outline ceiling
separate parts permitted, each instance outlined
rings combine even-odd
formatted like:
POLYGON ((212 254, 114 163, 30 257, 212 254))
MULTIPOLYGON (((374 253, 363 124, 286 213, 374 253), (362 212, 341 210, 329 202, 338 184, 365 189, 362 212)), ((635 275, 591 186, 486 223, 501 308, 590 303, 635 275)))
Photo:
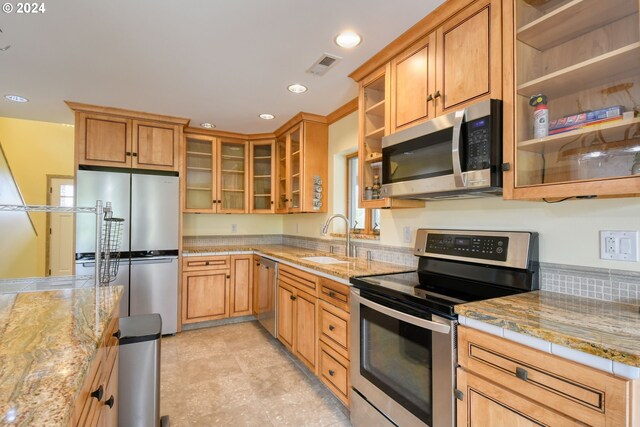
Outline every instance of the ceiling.
POLYGON ((357 96, 357 86, 347 75, 440 4, 444 0, 216 0, 171 1, 167 0, 113 0, 108 1, 58 0, 45 3, 46 11, 41 14, 0 13, 0 47, 12 46, 0 54, 0 116, 72 124, 73 117, 64 100, 191 118, 193 127, 205 121, 215 124, 217 129, 246 133, 271 132, 300 111, 326 115, 357 96), (344 58, 320 78, 305 71, 325 52, 344 58), (363 35, 363 43, 351 51, 333 44, 334 37, 343 29, 352 29, 363 35), (292 94, 285 89, 291 83, 302 83, 310 89, 304 94, 292 94), (8 94, 17 94, 31 100, 24 104, 12 103, 3 98, 8 94), (260 113, 274 113, 276 120, 268 121, 257 118, 260 113))

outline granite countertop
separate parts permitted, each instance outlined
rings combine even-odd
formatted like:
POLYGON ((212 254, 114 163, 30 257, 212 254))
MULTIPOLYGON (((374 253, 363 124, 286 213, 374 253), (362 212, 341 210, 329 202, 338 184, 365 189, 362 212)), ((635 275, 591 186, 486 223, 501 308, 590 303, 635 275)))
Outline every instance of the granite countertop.
POLYGON ((335 254, 311 249, 282 245, 251 245, 247 246, 217 246, 204 248, 200 247, 185 247, 182 255, 189 256, 218 255, 223 253, 246 252, 253 252, 282 261, 304 267, 309 270, 342 279, 347 283, 350 277, 411 271, 415 271, 415 267, 368 260, 361 258, 348 258, 335 254), (348 262, 337 264, 322 264, 300 259, 311 256, 327 256, 348 262))
POLYGON ((68 425, 74 402, 79 393, 87 372, 123 292, 123 287, 94 287, 34 292, 8 293, 0 294, 0 425, 33 425, 64 426, 68 425))
POLYGON ((516 295, 455 306, 455 312, 460 315, 509 330, 538 338, 553 343, 634 367, 640 367, 640 312, 638 306, 599 300, 545 291, 536 291, 516 295))

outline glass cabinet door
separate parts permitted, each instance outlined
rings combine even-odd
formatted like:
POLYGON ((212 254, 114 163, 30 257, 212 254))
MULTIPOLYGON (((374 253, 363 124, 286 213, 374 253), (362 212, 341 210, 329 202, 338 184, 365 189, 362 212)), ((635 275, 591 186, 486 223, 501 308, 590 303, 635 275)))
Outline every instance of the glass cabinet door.
POLYGON ((252 176, 251 211, 261 211, 272 212, 274 206, 272 185, 273 181, 273 155, 274 143, 271 141, 267 142, 252 142, 252 160, 252 176))
POLYGON ((282 135, 276 142, 277 178, 276 187, 277 185, 276 204, 276 211, 281 212, 286 211, 288 199, 287 192, 287 152, 286 148, 287 144, 287 140, 286 135, 282 135))
POLYGON ((373 80, 364 85, 361 90, 363 109, 360 113, 361 138, 362 138, 359 156, 361 160, 360 173, 360 185, 362 189, 360 207, 378 207, 383 206, 385 202, 380 199, 380 182, 382 175, 382 138, 386 133, 385 76, 383 72, 373 80))
POLYGON ((637 193, 640 169, 640 43, 638 1, 590 2, 578 2, 567 0, 540 2, 517 0, 515 30, 516 75, 515 81, 516 129, 516 188, 546 197, 565 197, 585 195, 637 193))
POLYGON ((246 187, 247 179, 247 142, 223 141, 220 144, 219 193, 218 212, 246 212, 246 197, 248 193, 246 187))
POLYGON ((190 211, 213 211, 215 198, 214 189, 214 173, 213 168, 215 156, 215 139, 213 138, 186 136, 186 185, 185 210, 190 211))
POLYGON ((289 206, 290 210, 301 210, 301 189, 302 169, 301 150, 302 126, 295 128, 290 134, 289 137, 290 156, 289 154, 290 162, 290 201, 289 206))

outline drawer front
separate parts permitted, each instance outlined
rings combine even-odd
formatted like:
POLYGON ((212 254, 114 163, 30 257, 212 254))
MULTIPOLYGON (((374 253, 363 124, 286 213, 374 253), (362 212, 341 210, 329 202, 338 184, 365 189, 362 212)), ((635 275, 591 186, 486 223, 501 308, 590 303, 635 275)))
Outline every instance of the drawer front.
POLYGON ((318 283, 318 276, 308 273, 280 263, 278 267, 278 274, 279 280, 296 288, 316 296, 316 291, 318 283))
MULTIPOLYGON (((99 402, 96 398, 91 396, 91 393, 97 390, 102 385, 104 394, 103 375, 104 370, 102 349, 99 349, 90 367, 81 390, 75 402, 74 407, 73 425, 80 426, 90 426, 96 424, 97 416, 97 412, 102 405, 102 400, 99 402)), ((104 399, 104 395, 101 397, 104 399)))
POLYGON ((350 286, 346 285, 320 276, 319 281, 320 290, 319 295, 321 299, 342 309, 348 312, 350 311, 349 304, 350 286))
POLYGON ((187 257, 183 258, 183 271, 213 270, 222 269, 230 269, 230 256, 216 256, 212 257, 187 257))
POLYGON ((347 313, 328 304, 321 300, 319 314, 319 323, 320 339, 330 346, 344 357, 349 358, 348 348, 349 338, 349 319, 347 313))
POLYGON ((459 363, 467 370, 498 383, 507 388, 589 425, 597 426, 628 425, 628 415, 626 409, 630 403, 629 381, 601 371, 482 332, 464 327, 459 327, 459 363))
POLYGON ((349 362, 334 351, 328 346, 321 342, 319 350, 320 354, 319 361, 319 372, 320 378, 336 396, 348 406, 349 392, 349 362))

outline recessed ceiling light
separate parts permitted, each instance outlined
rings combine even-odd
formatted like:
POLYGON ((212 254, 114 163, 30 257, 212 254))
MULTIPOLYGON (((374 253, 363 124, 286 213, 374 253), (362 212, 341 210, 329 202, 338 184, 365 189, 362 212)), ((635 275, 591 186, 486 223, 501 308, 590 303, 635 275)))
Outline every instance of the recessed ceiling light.
POLYGON ((303 93, 307 91, 307 87, 303 85, 299 84, 293 84, 289 86, 288 85, 288 90, 293 93, 303 93))
POLYGON ((259 115, 260 118, 266 120, 271 120, 275 118, 275 116, 271 114, 265 113, 259 115))
POLYGON ((207 129, 212 129, 216 126, 210 123, 206 122, 207 123, 201 123, 200 126, 207 129))
POLYGON ((14 102, 25 103, 29 101, 28 99, 17 95, 5 95, 5 97, 6 99, 14 102))
POLYGON ((335 39, 335 43, 339 46, 348 49, 355 47, 361 43, 362 39, 360 35, 352 31, 342 31, 335 39))

